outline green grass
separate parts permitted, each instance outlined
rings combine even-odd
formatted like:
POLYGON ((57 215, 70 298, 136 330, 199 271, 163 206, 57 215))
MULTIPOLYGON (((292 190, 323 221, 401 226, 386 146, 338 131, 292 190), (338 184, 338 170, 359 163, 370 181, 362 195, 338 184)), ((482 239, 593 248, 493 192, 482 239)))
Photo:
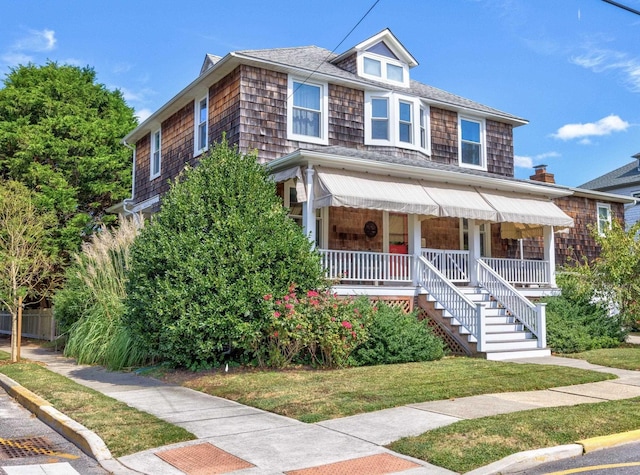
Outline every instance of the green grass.
POLYGON ((624 345, 618 348, 600 349, 587 351, 581 353, 567 354, 563 356, 585 360, 590 363, 615 368, 631 370, 640 370, 640 345, 624 345))
POLYGON ((427 461, 454 471, 463 473, 485 465, 517 452, 572 443, 582 439, 616 433, 640 428, 640 398, 628 400, 524 411, 472 420, 466 420, 428 432, 416 437, 405 438, 388 445, 391 450, 427 461))
MULTIPOLYGON (((196 439, 194 435, 181 428, 163 421, 152 415, 137 410, 125 404, 33 363, 0 364, 0 371, 49 402, 58 410, 93 431, 102 438, 115 458, 140 451, 173 443, 196 439)), ((0 351, 0 358, 4 359, 5 353, 0 351)))
POLYGON ((201 375, 195 374, 180 382, 184 385, 197 390, 307 422, 315 422, 419 402, 463 397, 481 394, 533 390, 612 379, 613 375, 564 367, 543 365, 506 363, 467 358, 447 358, 440 361, 331 370, 253 371, 227 374, 218 372, 201 375))

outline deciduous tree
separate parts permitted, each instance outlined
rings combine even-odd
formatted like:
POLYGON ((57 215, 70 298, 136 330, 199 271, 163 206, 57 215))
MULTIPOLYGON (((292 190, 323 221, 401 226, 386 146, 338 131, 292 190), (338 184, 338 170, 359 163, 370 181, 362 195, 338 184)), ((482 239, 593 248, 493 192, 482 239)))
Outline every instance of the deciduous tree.
POLYGON ((0 303, 12 316, 12 361, 16 362, 18 358, 17 353, 19 334, 17 330, 19 309, 23 299, 37 295, 43 296, 46 292, 43 286, 51 284, 52 257, 47 252, 45 244, 55 222, 55 216, 50 212, 42 213, 35 207, 33 193, 20 183, 14 181, 0 182, 0 303))

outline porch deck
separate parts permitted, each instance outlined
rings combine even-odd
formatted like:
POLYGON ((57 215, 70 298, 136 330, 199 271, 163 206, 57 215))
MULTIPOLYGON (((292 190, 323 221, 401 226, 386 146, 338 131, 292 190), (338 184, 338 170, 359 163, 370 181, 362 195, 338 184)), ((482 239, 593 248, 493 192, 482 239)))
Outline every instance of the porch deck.
MULTIPOLYGON (((470 252, 462 250, 443 250, 422 248, 419 255, 361 251, 318 249, 328 278, 340 286, 354 287, 395 287, 399 289, 416 288, 416 260, 420 255, 433 264, 447 280, 458 285, 469 285, 472 281, 470 274, 470 252)), ((480 259, 513 286, 525 289, 554 289, 551 279, 551 270, 549 261, 484 257, 480 259)))

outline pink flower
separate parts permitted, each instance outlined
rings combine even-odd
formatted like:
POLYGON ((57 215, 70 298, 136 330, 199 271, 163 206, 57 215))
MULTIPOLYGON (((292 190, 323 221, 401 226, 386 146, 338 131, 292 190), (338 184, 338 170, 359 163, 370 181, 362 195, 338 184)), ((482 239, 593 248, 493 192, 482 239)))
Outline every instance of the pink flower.
POLYGON ((313 290, 309 290, 307 293, 307 296, 310 297, 315 297, 319 296, 319 293, 317 291, 313 290))
POLYGON ((285 295, 284 298, 285 301, 288 301, 290 297, 287 295, 285 295))
POLYGON ((268 301, 272 299, 272 295, 270 294, 268 294, 263 297, 265 301, 268 301))
POLYGON ((311 306, 317 307, 319 305, 319 301, 314 299, 311 299, 309 302, 311 306))
POLYGON ((280 300, 278 300, 274 303, 277 305, 281 305, 282 303, 282 301, 280 300))
POLYGON ((343 327, 347 329, 351 329, 352 328, 352 324, 351 323, 347 321, 343 321, 342 324, 343 327))
POLYGON ((274 331, 273 335, 276 339, 277 338, 279 334, 278 335, 278 331, 274 331))
POLYGON ((293 304, 287 303, 286 305, 285 303, 285 308, 291 310, 289 309, 293 309, 293 304))
POLYGON ((336 318, 335 317, 331 317, 331 321, 334 322, 336 321, 336 318))
POLYGON ((276 310, 273 314, 274 317, 276 318, 280 317, 281 313, 277 311, 276 310))

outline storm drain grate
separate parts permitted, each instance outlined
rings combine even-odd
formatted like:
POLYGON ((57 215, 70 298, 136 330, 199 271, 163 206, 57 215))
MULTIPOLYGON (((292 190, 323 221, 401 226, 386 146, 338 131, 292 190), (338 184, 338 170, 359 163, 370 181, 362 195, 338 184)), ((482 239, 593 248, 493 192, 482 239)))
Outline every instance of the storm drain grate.
POLYGON ((11 459, 30 457, 40 455, 58 455, 54 450, 50 441, 43 437, 33 437, 29 438, 9 439, 0 439, 0 452, 3 457, 11 459))
POLYGON ((400 472, 420 467, 420 465, 405 459, 388 454, 379 454, 321 466, 298 470, 284 472, 288 475, 380 475, 400 472))
POLYGON ((255 466, 208 443, 202 444, 189 446, 158 452, 155 455, 170 464, 189 475, 207 475, 222 474, 255 466))

